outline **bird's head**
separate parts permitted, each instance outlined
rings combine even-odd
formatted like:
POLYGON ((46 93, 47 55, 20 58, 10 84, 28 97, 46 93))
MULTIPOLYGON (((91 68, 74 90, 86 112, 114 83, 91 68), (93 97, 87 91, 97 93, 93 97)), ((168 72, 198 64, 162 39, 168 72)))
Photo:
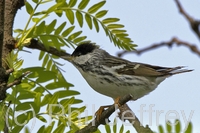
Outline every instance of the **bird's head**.
POLYGON ((95 43, 82 43, 84 44, 80 44, 74 51, 71 56, 72 56, 76 57, 86 55, 92 53, 95 49, 99 49, 99 46, 94 44, 95 43))
POLYGON ((95 43, 87 43, 89 42, 85 43, 78 45, 78 46, 71 55, 72 56, 64 57, 63 58, 73 63, 83 64, 92 56, 95 49, 99 49, 99 46, 94 44, 95 43))

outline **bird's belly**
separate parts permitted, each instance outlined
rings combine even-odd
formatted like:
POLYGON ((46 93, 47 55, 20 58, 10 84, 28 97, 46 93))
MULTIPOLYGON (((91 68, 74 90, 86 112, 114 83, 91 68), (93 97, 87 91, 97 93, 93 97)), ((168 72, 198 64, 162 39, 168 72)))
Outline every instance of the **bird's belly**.
POLYGON ((133 100, 135 100, 142 97, 152 91, 158 86, 153 83, 154 82, 150 82, 146 79, 147 78, 134 76, 134 78, 131 76, 127 76, 127 78, 123 76, 124 77, 119 77, 115 78, 112 80, 109 79, 113 79, 104 75, 100 76, 100 75, 89 74, 82 71, 81 73, 82 75, 91 87, 96 91, 104 95, 111 97, 111 98, 115 99, 118 97, 122 97, 126 95, 130 94, 133 96, 133 100))

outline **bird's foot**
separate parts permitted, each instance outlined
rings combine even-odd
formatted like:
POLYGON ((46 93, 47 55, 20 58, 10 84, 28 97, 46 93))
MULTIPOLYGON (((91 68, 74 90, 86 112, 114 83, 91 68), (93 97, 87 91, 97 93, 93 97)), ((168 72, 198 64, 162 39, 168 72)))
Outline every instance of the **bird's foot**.
POLYGON ((100 121, 101 116, 102 114, 105 110, 105 108, 107 108, 113 105, 105 105, 107 106, 102 106, 96 111, 95 116, 98 122, 99 121, 100 121))

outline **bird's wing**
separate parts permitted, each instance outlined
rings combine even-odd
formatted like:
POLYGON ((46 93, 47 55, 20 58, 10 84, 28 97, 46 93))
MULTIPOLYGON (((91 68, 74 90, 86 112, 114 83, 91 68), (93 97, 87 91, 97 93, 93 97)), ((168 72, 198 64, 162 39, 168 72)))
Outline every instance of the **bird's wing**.
POLYGON ((106 66, 111 67, 115 67, 115 71, 119 74, 133 75, 140 76, 156 77, 163 76, 167 76, 179 73, 188 72, 192 70, 180 69, 184 67, 178 66, 180 67, 174 67, 172 68, 168 67, 154 66, 147 64, 133 62, 112 56, 113 57, 111 57, 104 59, 104 62, 106 66), (118 67, 116 66, 122 66, 120 67, 116 68, 118 67))

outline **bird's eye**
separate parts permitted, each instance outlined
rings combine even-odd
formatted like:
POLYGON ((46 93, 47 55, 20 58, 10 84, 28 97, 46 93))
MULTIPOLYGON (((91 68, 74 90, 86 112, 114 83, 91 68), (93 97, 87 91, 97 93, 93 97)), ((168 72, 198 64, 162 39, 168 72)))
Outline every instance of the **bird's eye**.
POLYGON ((80 52, 76 55, 78 56, 82 55, 80 52))

